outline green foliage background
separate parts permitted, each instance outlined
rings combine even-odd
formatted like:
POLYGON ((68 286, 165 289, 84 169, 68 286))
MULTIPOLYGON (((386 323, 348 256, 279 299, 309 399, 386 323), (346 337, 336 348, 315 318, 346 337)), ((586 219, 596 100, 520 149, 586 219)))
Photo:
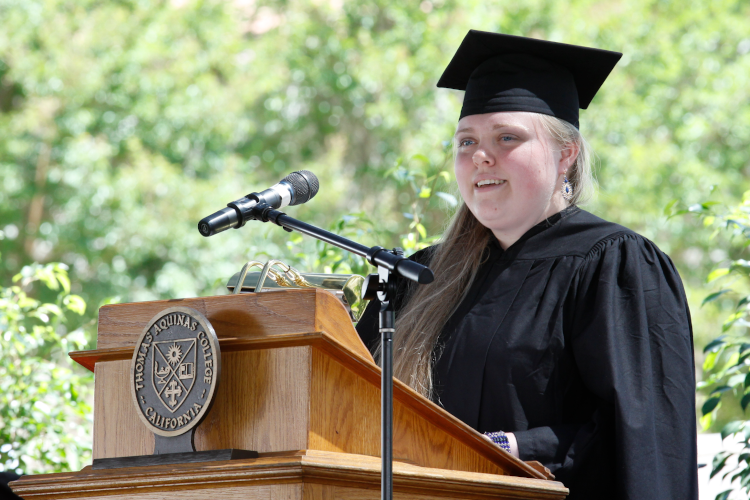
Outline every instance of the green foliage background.
POLYGON ((43 266, 36 264, 24 267, 13 279, 14 286, 0 288, 0 358, 2 362, 0 369, 0 470, 61 472, 80 469, 91 457, 91 407, 88 402, 92 394, 93 374, 75 368, 66 354, 72 350, 79 350, 87 344, 83 329, 69 330, 69 316, 84 314, 86 306, 80 297, 70 293, 70 285, 65 266, 61 264, 50 264, 43 266), (55 295, 53 301, 44 303, 29 296, 23 289, 38 289, 40 284, 55 295))
MULTIPOLYGON (((742 0, 607 0, 529 0, 524 2, 432 0, 417 2, 317 0, 239 1, 189 1, 0 0, 0 284, 7 286, 23 266, 36 262, 67 263, 74 292, 90 305, 83 316, 70 318, 72 330, 90 323, 104 300, 136 301, 223 293, 225 280, 251 258, 281 257, 301 269, 367 272, 365 264, 314 242, 268 225, 252 225, 205 239, 196 231, 196 221, 232 200, 271 184, 290 171, 306 168, 319 175, 322 190, 311 203, 288 210, 294 216, 371 244, 417 248, 439 234, 455 199, 450 145, 462 93, 434 87, 436 80, 470 27, 622 51, 625 55, 588 110, 582 111, 582 131, 598 153, 599 196, 585 208, 644 234, 672 256, 685 281, 694 314, 698 367, 703 363, 702 347, 719 331, 723 313, 736 305, 721 298, 702 308, 706 275, 713 268, 742 255, 742 245, 706 230, 701 219, 665 216, 707 199, 733 205, 748 188, 750 125, 750 36, 747 31, 750 3, 742 0)), ((743 410, 725 405, 715 419, 719 426, 743 410)), ((31 292, 48 301, 52 292, 31 292)), ((87 326, 90 348, 96 332, 87 326)))

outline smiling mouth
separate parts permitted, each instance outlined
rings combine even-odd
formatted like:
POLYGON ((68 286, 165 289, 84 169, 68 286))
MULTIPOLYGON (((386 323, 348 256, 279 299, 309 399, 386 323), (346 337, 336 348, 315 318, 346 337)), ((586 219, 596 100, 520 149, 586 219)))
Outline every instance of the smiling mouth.
POLYGON ((479 188, 490 185, 501 185, 505 183, 507 181, 503 180, 492 179, 488 179, 486 180, 482 180, 476 183, 475 186, 479 188))

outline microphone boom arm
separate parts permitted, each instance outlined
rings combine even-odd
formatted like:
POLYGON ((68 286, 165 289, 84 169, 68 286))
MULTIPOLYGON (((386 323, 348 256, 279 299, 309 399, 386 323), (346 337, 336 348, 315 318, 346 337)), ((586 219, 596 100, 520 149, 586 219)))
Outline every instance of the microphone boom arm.
POLYGON ((263 222, 272 222, 290 232, 294 230, 338 247, 365 258, 373 266, 382 267, 403 277, 421 284, 430 284, 434 279, 433 273, 428 267, 391 252, 380 246, 368 247, 338 235, 290 217, 283 212, 274 209, 266 204, 260 203, 250 209, 250 213, 253 219, 263 222))

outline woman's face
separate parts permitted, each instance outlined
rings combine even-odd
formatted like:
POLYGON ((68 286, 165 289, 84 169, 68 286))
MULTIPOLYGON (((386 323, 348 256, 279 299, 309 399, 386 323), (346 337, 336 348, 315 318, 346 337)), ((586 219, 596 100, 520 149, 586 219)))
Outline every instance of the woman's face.
POLYGON ((469 209, 482 224, 493 232, 505 249, 511 245, 533 226, 568 206, 561 193, 563 175, 575 159, 578 151, 575 145, 562 150, 546 131, 540 122, 538 114, 523 112, 497 112, 464 117, 460 120, 456 134, 457 155, 455 165, 455 171, 460 192, 469 209))

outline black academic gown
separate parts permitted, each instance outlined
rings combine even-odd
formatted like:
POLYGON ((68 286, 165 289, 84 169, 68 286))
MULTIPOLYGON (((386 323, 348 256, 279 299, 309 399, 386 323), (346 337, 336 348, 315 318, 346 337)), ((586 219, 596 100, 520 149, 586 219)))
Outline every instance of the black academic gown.
MULTIPOLYGON (((687 500, 698 499, 694 367, 691 323, 685 294, 674 264, 652 242, 623 227, 601 219, 573 206, 537 225, 504 252, 494 239, 470 292, 445 326, 439 341, 444 348, 434 368, 439 405, 480 432, 501 430, 515 433, 521 460, 540 460, 570 489, 569 500, 594 499, 662 500, 671 499, 687 500)), ((377 314, 379 303, 370 303, 357 328, 365 344, 373 350, 379 341, 377 314)), ((429 249, 415 254, 414 259, 429 264, 429 249)))

